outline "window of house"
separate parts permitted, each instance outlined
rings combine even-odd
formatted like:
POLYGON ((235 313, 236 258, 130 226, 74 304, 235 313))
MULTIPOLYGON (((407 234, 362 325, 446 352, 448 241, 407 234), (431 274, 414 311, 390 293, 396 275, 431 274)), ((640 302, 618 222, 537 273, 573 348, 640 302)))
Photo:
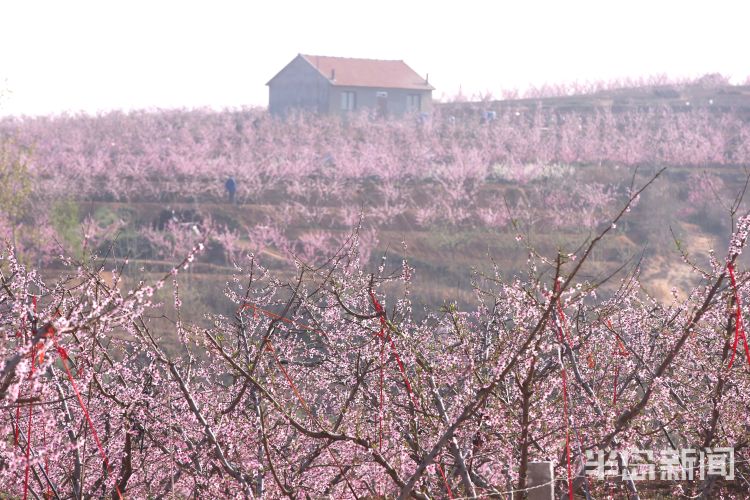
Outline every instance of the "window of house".
POLYGON ((411 112, 416 112, 421 111, 421 95, 417 94, 411 94, 407 96, 407 110, 411 112))
POLYGON ((341 110, 351 111, 356 109, 356 96, 355 92, 351 91, 342 91, 341 94, 341 110))

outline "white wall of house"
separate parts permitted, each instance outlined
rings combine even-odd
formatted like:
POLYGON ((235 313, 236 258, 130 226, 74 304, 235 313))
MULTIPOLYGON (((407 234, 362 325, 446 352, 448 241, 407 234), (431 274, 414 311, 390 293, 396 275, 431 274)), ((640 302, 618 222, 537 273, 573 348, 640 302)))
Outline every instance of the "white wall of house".
POLYGON ((269 111, 276 115, 283 115, 292 109, 298 109, 320 113, 328 111, 330 82, 311 66, 301 57, 297 57, 269 82, 269 111))
POLYGON ((407 113, 432 112, 431 90, 417 90, 369 87, 354 87, 332 86, 329 92, 329 103, 327 112, 331 114, 346 112, 342 107, 342 94, 346 92, 353 92, 356 97, 356 110, 370 109, 378 112, 379 104, 378 93, 385 93, 385 97, 388 116, 402 116, 407 113), (410 107, 410 102, 419 101, 420 109, 410 107))

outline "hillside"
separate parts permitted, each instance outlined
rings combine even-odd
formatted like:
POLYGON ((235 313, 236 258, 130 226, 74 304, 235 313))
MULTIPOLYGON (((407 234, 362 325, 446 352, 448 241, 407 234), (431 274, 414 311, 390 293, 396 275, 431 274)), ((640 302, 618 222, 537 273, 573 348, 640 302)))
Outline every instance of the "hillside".
POLYGON ((729 85, 707 82, 703 83, 699 80, 692 84, 637 87, 602 90, 586 94, 555 96, 543 96, 481 102, 451 103, 443 103, 439 105, 443 112, 452 113, 461 113, 467 110, 528 111, 539 109, 553 110, 561 114, 572 113, 588 113, 606 109, 616 113, 628 112, 658 108, 667 108, 677 111, 685 111, 698 108, 709 110, 715 113, 731 113, 746 121, 750 120, 750 85, 729 85))
MULTIPOLYGON (((688 268, 681 268, 670 228, 696 257, 704 255, 711 242, 728 235, 731 220, 722 205, 735 197, 744 180, 744 167, 750 163, 750 126, 720 96, 746 102, 747 87, 702 91, 700 99, 714 99, 715 109, 697 105, 677 110, 661 105, 687 98, 699 103, 699 89, 681 90, 679 97, 660 97, 644 90, 612 91, 592 96, 491 103, 498 110, 495 121, 484 123, 470 113, 452 119, 446 104, 427 125, 405 121, 374 121, 363 115, 347 122, 307 116, 279 122, 259 110, 225 111, 173 111, 1 120, 0 133, 9 155, 23 161, 24 197, 15 216, 6 215, 1 227, 28 259, 50 267, 61 253, 129 258, 129 278, 138 281, 140 272, 162 272, 189 250, 199 234, 210 234, 209 251, 192 271, 193 279, 225 283, 248 252, 258 254, 265 266, 292 273, 294 258, 316 265, 338 250, 362 218, 360 252, 373 270, 385 254, 393 267, 405 256, 416 269, 415 302, 434 308, 451 301, 472 302, 472 270, 490 271, 493 261, 507 277, 524 268, 529 244, 544 254, 574 250, 613 215, 624 200, 635 172, 640 182, 666 165, 667 169, 611 239, 601 243, 592 267, 602 275, 643 254, 642 273, 647 290, 668 301, 673 285, 684 290, 691 282, 688 268), (238 182, 237 204, 227 204, 223 181, 231 175, 238 182), (636 102, 640 95, 644 105, 620 110, 606 104, 618 99, 636 102)), ((455 104, 465 110, 479 109, 479 104, 455 104)), ((196 297, 197 301, 221 303, 220 298, 196 297)))
MULTIPOLYGON (((694 451, 717 445, 714 462, 736 449, 737 477, 747 477, 747 418, 750 352, 738 347, 750 289, 744 245, 750 226, 747 201, 742 200, 750 164, 750 124, 734 111, 660 106, 622 110, 594 106, 562 113, 554 108, 499 108, 494 116, 440 112, 429 120, 386 121, 359 115, 343 121, 306 115, 277 121, 261 110, 145 112, 0 120, 0 232, 17 250, 2 253, 0 311, 7 335, 3 356, 13 371, 4 377, 9 406, 4 421, 9 460, 0 490, 15 492, 34 469, 37 491, 97 491, 113 498, 162 496, 232 498, 243 489, 248 497, 392 498, 410 491, 416 498, 469 497, 527 490, 528 462, 552 461, 560 495, 565 483, 594 497, 625 494, 626 482, 587 474, 585 450, 626 449, 694 451), (237 188, 231 202, 224 186, 230 176, 237 188)), ((712 475, 699 484, 660 480, 637 484, 641 496, 742 495, 746 483, 712 475)), ((672 458, 659 460, 659 472, 674 471, 672 458)))

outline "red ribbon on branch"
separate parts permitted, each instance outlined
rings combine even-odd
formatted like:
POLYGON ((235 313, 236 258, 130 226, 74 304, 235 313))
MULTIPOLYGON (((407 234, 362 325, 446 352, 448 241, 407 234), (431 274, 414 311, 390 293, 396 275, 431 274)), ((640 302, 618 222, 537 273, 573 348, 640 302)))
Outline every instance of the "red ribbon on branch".
POLYGON ((732 352, 728 366, 728 370, 731 370, 736 354, 737 348, 740 338, 743 340, 743 344, 748 364, 750 364, 750 350, 744 329, 739 293, 736 282, 734 271, 734 266, 730 260, 727 265, 731 283, 733 290, 736 308, 735 313, 735 335, 732 348, 732 352))
POLYGON ((412 387, 400 356, 397 349, 393 338, 388 331, 389 331, 384 310, 372 291, 370 291, 370 296, 374 306, 379 316, 381 328, 379 335, 388 340, 393 354, 403 381, 404 381, 408 393, 416 410, 419 406, 414 394, 412 387))
MULTIPOLYGON (((617 356, 626 357, 630 355, 624 345, 615 332, 615 339, 613 352, 613 356, 617 356)), ((620 367, 619 363, 615 362, 615 369, 613 387, 613 400, 612 404, 615 405, 617 401, 617 387, 619 375, 620 367)), ((607 323, 610 329, 614 332, 614 329, 609 319, 607 319, 607 323)))
MULTIPOLYGON (((45 333, 45 337, 50 338, 52 341, 56 351, 59 355, 68 379, 75 394, 90 429, 107 472, 111 474, 113 470, 109 462, 90 415, 87 407, 82 397, 68 364, 69 356, 66 350, 58 344, 57 339, 55 335, 56 331, 52 325, 48 325, 45 333)), ((119 499, 122 499, 122 495, 118 485, 114 484, 119 499)))
MULTIPOLYGON (((21 406, 16 404, 16 410, 14 430, 14 446, 18 446, 18 441, 20 429, 20 416, 21 406)), ((21 320, 21 329, 16 333, 16 337, 22 337, 25 343, 26 340, 25 327, 25 313, 21 320)))
POLYGON ((321 330, 280 315, 270 311, 261 308, 251 303, 246 303, 238 308, 237 312, 238 314, 247 309, 252 309, 254 318, 258 318, 258 312, 272 319, 275 319, 292 325, 302 329, 321 334, 322 336, 327 338, 327 335, 321 330))
MULTIPOLYGON (((292 378, 281 362, 269 339, 266 343, 266 350, 271 353, 277 366, 283 374, 296 397, 309 417, 313 422, 317 422, 317 420, 306 401, 301 394, 298 389, 292 378)), ((352 486, 346 476, 344 469, 339 460, 329 447, 326 448, 329 454, 339 469, 344 480, 352 492, 354 491, 352 486)))
MULTIPOLYGON (((560 355, 561 370, 562 388, 564 404, 564 414, 566 434, 566 443, 565 447, 566 451, 568 492, 569 500, 574 500, 572 480, 572 467, 571 462, 570 439, 569 413, 568 402, 568 394, 567 373, 563 362, 562 355, 560 355)), ((558 297, 557 304, 557 309, 559 321, 555 323, 557 327, 558 340, 562 348, 566 337, 570 340, 569 334, 565 328, 565 316, 560 301, 560 297, 558 297)), ((555 280, 554 291, 557 294, 560 290, 558 280, 555 280)))
MULTIPOLYGON (((33 404, 29 401, 28 410, 29 408, 28 417, 28 422, 27 439, 25 454, 25 459, 24 492, 23 500, 26 500, 28 496, 28 489, 30 466, 30 451, 32 440, 32 426, 33 404)), ((31 396, 33 392, 31 384, 33 384, 32 378, 34 373, 36 344, 31 349, 31 368, 29 373, 28 382, 30 384, 29 395, 31 396)))
POLYGON ((380 324, 380 329, 377 335, 380 340, 380 352, 379 383, 379 411, 378 415, 379 429, 379 450, 382 454, 383 430, 384 400, 384 377, 385 355, 385 332, 387 325, 382 307, 375 297, 373 292, 370 290, 370 296, 377 313, 378 313, 380 324))
POLYGON ((271 352, 278 367, 285 377, 293 392, 302 405, 305 410, 312 419, 314 416, 306 401, 299 392, 297 387, 293 380, 279 359, 275 350, 269 340, 267 344, 266 350, 271 352))
POLYGON ((442 479, 448 495, 449 500, 453 500, 453 496, 452 491, 448 482, 446 476, 442 467, 439 462, 440 461, 436 461, 435 464, 438 471, 442 479))
MULTIPOLYGON (((384 345, 386 340, 388 340, 402 378, 416 412, 419 406, 403 363, 396 347, 393 337, 390 335, 385 311, 372 290, 370 290, 369 294, 374 307, 378 315, 380 323, 380 329, 377 335, 381 340, 381 356, 380 379, 380 412, 379 416, 380 434, 380 446, 382 450, 382 437, 383 433, 382 426, 383 404, 383 368, 385 363, 384 356, 384 345)), ((452 491, 442 468, 439 462, 435 461, 436 467, 444 483, 449 498, 453 499, 452 491)))
MULTIPOLYGON (((384 374, 383 374, 385 343, 388 340, 399 370, 415 409, 419 407, 402 361, 399 355, 393 338, 386 332, 388 328, 384 309, 371 290, 370 296, 379 317, 381 327, 378 336, 381 340, 381 367, 380 390, 380 440, 379 447, 382 452, 382 440, 383 430, 382 426, 384 374)), ((283 375, 295 396, 311 419, 315 420, 314 414, 299 390, 293 379, 282 363, 270 340, 268 340, 265 349, 271 353, 277 366, 283 375)), ((247 303, 239 307, 237 312, 240 313, 247 309, 252 309, 255 318, 259 312, 269 317, 309 331, 315 332, 327 337, 323 331, 298 322, 286 317, 258 307, 253 304, 247 303)), ((436 461, 436 467, 443 481, 450 499, 454 498, 446 477, 440 464, 436 461)), ((329 453, 338 467, 343 472, 343 468, 335 454, 328 449, 329 453)), ((348 479, 344 476, 345 480, 351 489, 348 479)))
MULTIPOLYGON (((28 496, 30 464, 30 452, 32 441, 32 427, 33 405, 30 400, 28 410, 28 428, 27 432, 25 456, 24 492, 23 499, 27 500, 28 496)), ((30 399, 33 394, 33 377, 35 369, 35 359, 36 343, 31 347, 30 358, 30 369, 28 378, 30 399)), ((32 296, 33 311, 34 313, 32 325, 36 330, 36 323, 37 301, 36 296, 32 296)), ((20 406, 17 406, 17 428, 20 427, 20 406)), ((15 438, 17 445, 18 429, 15 438)), ((32 340, 36 336, 35 331, 32 340)))

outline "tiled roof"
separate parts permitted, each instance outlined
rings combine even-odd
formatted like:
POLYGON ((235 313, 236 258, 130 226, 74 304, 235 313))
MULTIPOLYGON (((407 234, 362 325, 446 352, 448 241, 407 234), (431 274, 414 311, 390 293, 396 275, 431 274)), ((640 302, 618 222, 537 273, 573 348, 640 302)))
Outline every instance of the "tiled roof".
POLYGON ((348 58, 308 55, 301 54, 299 55, 315 68, 334 85, 339 86, 395 88, 419 90, 435 90, 430 84, 401 60, 383 60, 348 58))

